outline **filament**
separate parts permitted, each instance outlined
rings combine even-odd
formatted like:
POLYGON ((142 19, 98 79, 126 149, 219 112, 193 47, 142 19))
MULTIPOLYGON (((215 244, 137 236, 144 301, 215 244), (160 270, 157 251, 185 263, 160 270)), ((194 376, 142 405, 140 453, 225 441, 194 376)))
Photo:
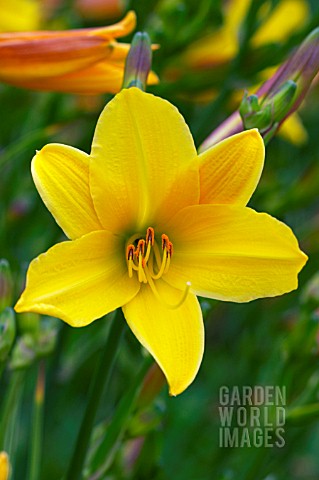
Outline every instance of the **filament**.
POLYGON ((173 244, 166 234, 162 234, 160 246, 155 239, 155 233, 153 227, 148 227, 144 239, 139 233, 134 235, 130 238, 126 248, 126 259, 129 277, 132 278, 135 272, 140 283, 148 284, 156 297, 166 308, 173 309, 179 308, 185 301, 190 289, 191 283, 187 282, 181 297, 177 303, 171 304, 165 300, 159 292, 156 286, 156 281, 168 273, 173 255, 173 244))

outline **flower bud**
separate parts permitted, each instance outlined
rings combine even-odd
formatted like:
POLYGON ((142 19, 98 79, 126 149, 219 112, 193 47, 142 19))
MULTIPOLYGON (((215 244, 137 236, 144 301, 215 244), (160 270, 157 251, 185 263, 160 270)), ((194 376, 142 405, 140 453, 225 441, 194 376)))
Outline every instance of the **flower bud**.
POLYGON ((12 346, 15 339, 16 332, 15 315, 14 310, 8 307, 0 314, 0 362, 4 362, 6 359, 10 351, 12 346))
MULTIPOLYGON (((24 333, 19 338, 14 347, 11 355, 10 368, 13 370, 26 368, 32 365, 35 360, 45 357, 51 354, 55 347, 57 335, 57 324, 55 319, 48 317, 42 318, 40 322, 40 316, 35 314, 30 314, 29 319, 31 323, 30 324, 26 323, 24 326, 24 333)), ((19 315, 19 326, 20 328, 21 316, 26 317, 26 313, 22 315, 19 315)))
POLYGON ((126 59, 125 70, 123 84, 123 88, 137 87, 144 91, 145 89, 148 76, 151 69, 152 59, 152 51, 150 38, 146 32, 137 32, 133 38, 129 52, 126 59))
POLYGON ((10 363, 9 365, 11 370, 23 369, 28 367, 32 365, 36 358, 35 339, 30 334, 26 334, 19 338, 14 347, 12 351, 10 363))
POLYGON ((302 300, 306 303, 312 303, 318 305, 319 303, 319 273, 316 273, 308 282, 305 287, 302 293, 302 300))
POLYGON ((270 98, 266 97, 259 105, 259 100, 257 95, 252 95, 248 96, 245 94, 240 106, 239 110, 245 129, 258 128, 265 138, 265 136, 269 130, 271 131, 272 127, 280 124, 292 108, 294 102, 297 89, 297 85, 293 80, 289 80, 282 84, 276 93, 270 98))
POLYGON ((155 362, 149 369, 144 379, 141 390, 138 397, 137 402, 137 407, 141 409, 146 407, 150 405, 159 393, 165 384, 165 377, 163 373, 155 362))
POLYGON ((200 146, 199 151, 203 152, 218 142, 234 134, 242 131, 246 128, 261 128, 261 132, 266 143, 272 138, 286 118, 296 111, 307 93, 314 78, 319 70, 319 28, 315 28, 306 38, 299 47, 287 60, 284 64, 279 67, 275 74, 260 87, 253 99, 244 98, 239 111, 235 112, 218 127, 209 136, 200 146), (259 110, 257 107, 255 97, 257 97, 260 104, 259 110), (270 124, 267 126, 268 119, 270 124))
POLYGON ((11 270, 8 262, 4 259, 0 259, 0 313, 4 309, 12 304, 13 282, 11 270))

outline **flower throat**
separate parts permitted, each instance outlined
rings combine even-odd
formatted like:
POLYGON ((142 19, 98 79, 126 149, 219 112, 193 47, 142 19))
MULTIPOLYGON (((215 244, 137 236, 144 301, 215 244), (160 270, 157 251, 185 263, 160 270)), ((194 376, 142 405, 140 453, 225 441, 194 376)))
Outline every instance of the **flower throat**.
POLYGON ((129 240, 126 247, 126 258, 129 277, 132 278, 135 273, 138 277, 139 282, 146 284, 148 283, 156 297, 165 304, 167 308, 177 308, 184 303, 190 288, 190 282, 187 282, 185 290, 180 301, 175 305, 168 304, 160 295, 155 285, 154 281, 159 279, 168 272, 173 252, 173 244, 165 233, 161 235, 161 251, 155 239, 155 233, 153 227, 148 227, 146 233, 145 239, 139 234, 133 235, 129 240))

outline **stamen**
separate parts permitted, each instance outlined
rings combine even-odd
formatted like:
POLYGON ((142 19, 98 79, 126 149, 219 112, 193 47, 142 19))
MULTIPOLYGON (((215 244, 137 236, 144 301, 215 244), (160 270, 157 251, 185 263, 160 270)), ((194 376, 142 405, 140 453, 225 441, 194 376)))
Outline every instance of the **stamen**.
POLYGON ((169 239, 167 235, 166 234, 162 234, 162 248, 163 250, 168 247, 169 241, 169 239))
POLYGON ((138 257, 141 253, 144 257, 145 247, 145 240, 141 239, 138 242, 138 243, 135 253, 136 257, 138 257))
POLYGON ((134 245, 131 244, 127 246, 127 258, 128 262, 129 260, 133 260, 134 258, 134 252, 135 248, 134 245))
POLYGON ((152 247, 154 244, 154 240, 155 236, 154 229, 152 227, 148 227, 147 229, 146 238, 146 244, 148 245, 150 242, 152 247))
POLYGON ((154 280, 155 279, 160 279, 163 274, 165 270, 167 259, 167 251, 166 246, 163 253, 162 262, 160 268, 157 274, 152 276, 154 280))
POLYGON ((176 309, 180 307, 185 301, 189 292, 191 286, 191 282, 187 282, 186 285, 185 289, 182 295, 180 300, 175 304, 171 304, 165 301, 159 293, 156 287, 152 277, 150 275, 147 267, 146 265, 145 270, 146 277, 152 291, 156 297, 166 308, 171 309, 176 309))
POLYGON ((133 267, 134 253, 134 249, 135 251, 134 245, 130 244, 127 248, 127 255, 128 267, 129 277, 132 278, 133 274, 133 267))
POLYGON ((154 245, 154 253, 158 270, 160 269, 162 261, 161 258, 161 256, 159 248, 157 244, 157 242, 155 242, 154 245))
POLYGON ((144 264, 142 254, 139 254, 138 261, 139 261, 138 268, 138 278, 140 282, 147 283, 147 280, 145 275, 144 270, 145 265, 144 264))
POLYGON ((126 250, 126 258, 129 277, 132 278, 134 272, 136 270, 139 282, 144 283, 152 282, 151 283, 156 291, 154 280, 161 278, 164 274, 168 272, 173 251, 173 245, 166 234, 161 234, 162 246, 162 252, 161 254, 159 246, 155 239, 155 233, 153 227, 148 227, 146 232, 145 241, 138 232, 130 237, 126 250))
POLYGON ((167 257, 166 264, 164 272, 164 274, 168 272, 172 255, 173 253, 173 246, 172 242, 169 242, 167 252, 167 257))

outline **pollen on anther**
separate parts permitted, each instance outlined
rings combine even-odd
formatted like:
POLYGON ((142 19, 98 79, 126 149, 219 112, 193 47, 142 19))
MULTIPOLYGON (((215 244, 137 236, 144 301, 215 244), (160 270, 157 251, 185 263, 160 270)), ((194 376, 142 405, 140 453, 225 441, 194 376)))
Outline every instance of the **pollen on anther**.
POLYGON ((170 244, 168 236, 166 234, 162 234, 162 247, 163 251, 164 249, 169 247, 169 242, 170 244))
POLYGON ((138 243, 135 254, 136 254, 137 258, 141 252, 142 256, 143 256, 145 251, 145 240, 141 239, 138 242, 138 243))
POLYGON ((146 244, 147 246, 150 242, 152 247, 154 244, 154 240, 155 236, 154 229, 152 227, 148 227, 147 229, 146 238, 146 244))
POLYGON ((127 251, 127 259, 129 260, 133 260, 134 256, 134 251, 135 249, 134 245, 130 244, 129 246, 128 244, 127 251))
POLYGON ((168 246, 168 253, 170 256, 171 258, 173 254, 173 243, 169 241, 168 246))

